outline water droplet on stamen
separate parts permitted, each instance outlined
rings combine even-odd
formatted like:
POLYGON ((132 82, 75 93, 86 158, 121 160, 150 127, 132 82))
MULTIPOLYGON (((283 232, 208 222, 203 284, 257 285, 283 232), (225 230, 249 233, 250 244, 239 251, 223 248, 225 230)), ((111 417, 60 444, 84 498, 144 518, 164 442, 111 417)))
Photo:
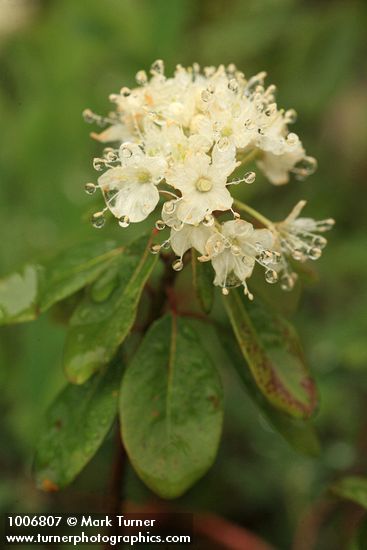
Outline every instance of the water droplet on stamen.
POLYGON ((97 186, 93 183, 86 183, 85 186, 85 192, 90 195, 94 194, 97 188, 97 186))
POLYGON ((215 220, 213 215, 212 214, 208 214, 204 216, 203 222, 202 222, 205 227, 210 227, 214 225, 215 220))
POLYGON ((290 109, 286 111, 284 116, 285 120, 286 123, 291 124, 295 123, 297 119, 297 113, 294 109, 290 109))
POLYGON ((166 225, 163 220, 157 220, 155 224, 156 229, 160 231, 164 229, 165 229, 166 225))
POLYGON ((294 274, 291 275, 287 274, 283 274, 280 280, 281 288, 281 289, 285 291, 290 291, 294 288, 295 280, 294 274))
POLYGON ((293 147, 294 146, 298 144, 299 140, 299 139, 298 135, 292 132, 291 132, 287 135, 286 140, 287 144, 293 147))
POLYGON ((164 212, 168 214, 172 214, 174 211, 176 207, 175 201, 171 200, 173 201, 168 201, 163 204, 163 208, 164 212))
POLYGON ((311 248, 308 254, 308 257, 312 260, 316 260, 320 258, 322 254, 322 252, 320 248, 314 247, 312 248, 311 248))
POLYGON ((123 144, 120 148, 120 153, 123 158, 131 158, 133 154, 133 153, 129 145, 123 144))
POLYGON ((317 247, 322 249, 323 248, 327 245, 327 239, 321 236, 317 236, 313 239, 313 243, 312 244, 317 247))
POLYGON ((136 73, 136 81, 138 85, 143 85, 147 83, 148 79, 146 71, 142 70, 141 70, 136 73))
POLYGON ((222 137, 217 143, 217 147, 219 151, 223 152, 227 150, 230 144, 228 137, 222 137))
POLYGON ((273 284, 277 282, 278 280, 278 275, 276 271, 271 269, 267 269, 265 273, 265 279, 269 284, 273 284))
POLYGON ((93 161, 93 168, 98 171, 102 171, 104 169, 105 165, 105 159, 98 158, 94 158, 93 161))
POLYGON ((91 222, 94 228, 98 228, 98 229, 102 228, 105 224, 106 219, 105 221, 104 213, 105 212, 102 211, 94 213, 91 219, 91 222))
POLYGON ((277 107, 275 103, 269 105, 268 106, 265 110, 265 115, 268 117, 273 116, 276 111, 277 107))
POLYGON ((255 181, 256 177, 256 173, 253 171, 249 171, 244 175, 244 179, 245 183, 250 184, 251 184, 255 181))
POLYGON ((125 215, 121 217, 118 222, 120 227, 125 228, 129 226, 130 224, 130 220, 128 216, 126 215, 125 215))
POLYGON ((239 85, 236 79, 233 78, 229 80, 228 85, 229 90, 230 90, 235 93, 237 93, 239 89, 239 85))
POLYGON ((167 240, 163 242, 161 246, 161 249, 162 247, 165 251, 166 250, 170 248, 170 240, 167 240))
POLYGON ((83 117, 85 122, 90 123, 96 122, 95 121, 95 116, 93 112, 89 109, 85 109, 82 114, 83 117))
POLYGON ((244 124, 245 128, 250 131, 254 130, 256 126, 255 125, 255 124, 251 119, 247 119, 244 124))
POLYGON ((235 244, 231 246, 231 251, 234 256, 239 256, 241 253, 241 249, 237 244, 236 246, 235 244))
POLYGON ((125 86, 121 88, 120 93, 123 97, 127 97, 131 95, 131 89, 125 86))
POLYGON ((152 63, 150 71, 153 74, 163 74, 164 72, 164 64, 163 60, 159 59, 152 63))
POLYGON ((296 178, 301 180, 314 173, 317 167, 317 162, 315 158, 308 156, 306 156, 298 162, 291 171, 296 175, 296 178))
POLYGON ((182 270, 184 265, 181 259, 176 259, 172 264, 173 271, 174 270, 178 272, 182 270))
POLYGON ((174 231, 178 232, 182 230, 184 226, 184 222, 183 222, 179 220, 177 221, 175 221, 172 225, 172 229, 173 227, 174 231))
POLYGON ((213 93, 211 92, 207 89, 206 89, 201 92, 201 97, 202 101, 206 102, 210 102, 211 101, 213 97, 213 93))
POLYGON ((150 252, 153 254, 157 254, 159 253, 161 249, 161 245, 157 244, 153 244, 150 248, 150 252))
POLYGON ((303 261, 305 260, 305 256, 303 252, 301 250, 295 249, 294 249, 291 254, 293 259, 297 261, 303 261))

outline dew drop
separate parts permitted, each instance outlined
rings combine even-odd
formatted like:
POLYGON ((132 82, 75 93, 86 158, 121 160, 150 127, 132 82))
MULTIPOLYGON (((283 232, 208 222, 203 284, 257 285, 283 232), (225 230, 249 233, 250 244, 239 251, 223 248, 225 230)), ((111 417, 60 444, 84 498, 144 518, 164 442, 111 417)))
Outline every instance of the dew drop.
POLYGON ((156 229, 160 231, 164 229, 165 229, 166 225, 163 220, 157 220, 155 224, 156 229))
POLYGON ((155 61, 154 61, 151 66, 151 70, 150 68, 152 74, 163 74, 164 72, 164 64, 163 60, 159 59, 155 61))
POLYGON ((93 161, 93 168, 98 171, 102 171, 104 169, 105 165, 105 160, 100 158, 94 158, 93 161))
POLYGON ((148 79, 146 71, 142 70, 139 70, 136 74, 136 81, 138 84, 139 85, 143 85, 147 83, 148 79))
POLYGON ((131 149, 128 144, 123 144, 120 148, 120 153, 123 158, 127 159, 132 157, 133 153, 131 149))
POLYGON ((292 132, 291 132, 287 135, 286 140, 287 144, 291 146, 294 146, 298 144, 299 140, 299 139, 298 135, 292 132))
POLYGON ((157 244, 153 244, 150 248, 150 252, 153 254, 159 254, 159 253, 161 249, 161 245, 157 244))
POLYGON ((311 248, 308 254, 308 257, 312 260, 316 260, 320 258, 322 254, 322 252, 320 248, 314 247, 312 248, 311 248))
POLYGON ((125 86, 121 88, 120 93, 123 97, 127 97, 131 95, 131 89, 125 86))
POLYGON ((85 186, 85 192, 90 195, 94 194, 97 188, 97 186, 93 183, 86 183, 85 186))
POLYGON ((175 201, 171 200, 173 201, 168 201, 163 204, 163 211, 168 214, 172 214, 174 211, 176 207, 175 201))
POLYGON ((217 147, 219 151, 223 152, 227 150, 230 144, 230 142, 228 138, 226 137, 222 137, 217 143, 217 147))
POLYGON ((234 244, 234 245, 231 246, 231 251, 234 256, 239 256, 241 254, 241 250, 239 246, 234 244))
POLYGON ((178 272, 182 270, 184 265, 181 259, 176 259, 172 264, 172 269, 178 272))
POLYGON ((105 225, 105 221, 104 212, 102 211, 98 212, 96 212, 92 217, 91 222, 93 226, 94 227, 99 229, 103 227, 105 225))
POLYGON ((255 181, 256 177, 256 173, 253 171, 249 171, 244 175, 244 179, 245 183, 250 184, 251 184, 255 181))
POLYGON ((269 284, 273 284, 277 282, 278 278, 278 275, 276 271, 271 269, 267 269, 265 273, 265 279, 269 284))
POLYGON ((125 215, 121 217, 118 222, 120 227, 125 228, 129 226, 130 224, 130 220, 128 216, 126 215, 125 215))
POLYGON ((316 236, 313 240, 313 245, 321 249, 325 247, 327 243, 327 239, 321 236, 316 236))
POLYGON ((207 89, 206 89, 201 92, 201 97, 202 101, 207 102, 209 102, 212 98, 213 94, 207 89))
POLYGON ((161 249, 162 247, 165 251, 166 250, 170 248, 170 240, 167 240, 163 242, 161 246, 161 249))
POLYGON ((230 90, 235 93, 237 93, 239 89, 239 85, 236 79, 234 78, 233 78, 229 80, 228 85, 229 90, 230 90))
POLYGON ((284 116, 286 123, 291 124, 295 123, 297 119, 297 113, 294 109, 290 109, 286 111, 284 116))
POLYGON ((215 220, 213 215, 212 214, 208 214, 204 216, 203 222, 202 222, 205 227, 210 227, 214 225, 215 220))
POLYGON ((255 124, 251 119, 247 119, 244 124, 246 129, 250 131, 254 130, 255 128, 255 124))
POLYGON ((296 249, 294 249, 291 254, 294 260, 299 261, 304 261, 305 257, 304 253, 300 250, 296 249))
POLYGON ((284 274, 281 278, 280 282, 281 284, 281 289, 285 291, 290 291, 293 289, 295 281, 293 276, 292 278, 292 276, 288 274, 284 274))
POLYGON ((315 158, 308 156, 306 156, 298 162, 292 170, 296 175, 297 178, 302 180, 304 178, 314 173, 317 167, 317 162, 315 158))
POLYGON ((89 109, 85 109, 82 114, 83 117, 85 122, 89 123, 93 123, 95 120, 95 116, 93 112, 89 109))
POLYGON ((276 106, 277 107, 275 103, 271 104, 265 109, 265 115, 268 117, 270 117, 275 114, 276 110, 276 106))
POLYGON ((182 230, 184 226, 184 222, 177 220, 172 225, 172 229, 173 227, 174 231, 178 232, 182 230))

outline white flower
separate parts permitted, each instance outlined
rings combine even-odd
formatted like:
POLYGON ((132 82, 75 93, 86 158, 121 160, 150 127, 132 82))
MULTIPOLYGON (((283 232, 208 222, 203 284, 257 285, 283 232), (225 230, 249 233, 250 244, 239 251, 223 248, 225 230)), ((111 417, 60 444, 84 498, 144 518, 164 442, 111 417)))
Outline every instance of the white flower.
POLYGON ((182 258, 186 251, 192 248, 196 249, 200 254, 204 254, 206 242, 212 234, 212 229, 201 224, 196 226, 186 224, 178 231, 173 228, 171 230, 170 239, 171 247, 178 257, 182 258))
POLYGON ((238 219, 237 220, 225 222, 221 227, 221 232, 216 233, 207 241, 206 246, 207 258, 211 260, 215 273, 214 285, 222 287, 226 292, 228 288, 236 287, 242 284, 244 286, 245 292, 251 298, 250 294, 247 287, 246 279, 251 276, 256 260, 260 260, 263 254, 267 252, 270 254, 269 250, 273 246, 274 238, 271 232, 266 229, 254 229, 251 223, 238 219))
POLYGON ((166 166, 165 160, 160 157, 147 157, 140 148, 133 144, 124 144, 121 153, 121 166, 112 168, 106 171, 98 180, 99 185, 103 192, 106 200, 106 205, 117 218, 122 219, 122 224, 127 224, 130 222, 139 222, 145 219, 155 208, 159 200, 159 193, 157 185, 163 177, 166 166))
POLYGON ((326 238, 316 233, 324 232, 332 228, 335 223, 333 219, 328 219, 317 221, 311 218, 298 217, 307 202, 301 199, 296 205, 284 221, 276 224, 278 231, 281 247, 281 251, 286 255, 291 255, 295 260, 304 261, 308 259, 318 259, 322 253, 322 249, 326 246, 327 242, 326 238))
POLYGON ((282 185, 288 183, 289 179, 289 173, 295 166, 299 162, 305 157, 305 152, 300 141, 296 147, 290 151, 283 152, 279 154, 275 154, 271 152, 264 152, 261 157, 257 162, 258 167, 261 169, 270 182, 276 185, 282 185))
POLYGON ((182 257, 192 247, 200 253, 202 261, 211 260, 215 271, 214 284, 222 287, 225 294, 231 286, 243 285, 250 297, 246 281, 251 275, 256 262, 265 267, 265 279, 272 284, 280 277, 282 288, 293 286, 296 275, 290 271, 288 256, 304 261, 308 258, 317 259, 327 241, 316 233, 331 228, 332 220, 316 221, 298 216, 305 202, 300 202, 283 222, 274 224, 248 205, 237 202, 236 206, 249 213, 268 229, 255 229, 250 223, 239 219, 232 208, 233 199, 229 190, 231 184, 254 183, 256 174, 251 167, 245 168, 243 176, 229 178, 236 168, 254 162, 274 185, 287 184, 291 173, 301 180, 316 169, 316 160, 307 156, 299 137, 287 128, 295 119, 295 111, 278 109, 275 97, 275 85, 265 86, 266 73, 261 72, 248 79, 233 65, 201 68, 196 63, 186 69, 178 65, 172 77, 165 76, 163 61, 157 60, 152 64, 149 77, 145 71, 139 71, 136 76, 137 86, 132 89, 125 87, 110 97, 116 108, 104 118, 87 109, 84 113, 86 120, 107 128, 91 135, 101 143, 114 142, 116 146, 105 148, 101 157, 93 160, 94 169, 105 172, 98 178, 98 184, 86 183, 86 193, 92 194, 99 186, 104 196, 107 206, 91 218, 94 227, 103 227, 105 210, 110 210, 122 227, 144 220, 156 208, 160 196, 169 198, 162 206, 162 219, 156 222, 157 229, 170 228, 170 236, 161 244, 152 244, 152 253, 171 246, 177 257, 172 267, 178 271, 183 267, 182 257), (235 219, 221 224, 217 218, 224 212, 233 214, 235 219))
POLYGON ((167 182, 180 191, 182 196, 177 205, 176 214, 179 219, 185 223, 197 225, 209 214, 216 210, 225 211, 232 208, 233 199, 227 188, 227 179, 237 165, 235 158, 235 147, 228 147, 222 152, 218 146, 214 146, 211 157, 204 153, 198 153, 188 156, 182 164, 174 165, 167 175, 167 182))
POLYGON ((309 259, 316 260, 322 255, 322 250, 326 246, 327 242, 326 238, 317 234, 331 229, 335 223, 333 219, 328 219, 317 221, 311 218, 302 218, 298 216, 307 202, 303 200, 298 202, 284 221, 278 223, 274 226, 277 231, 276 240, 276 247, 280 254, 275 258, 275 262, 270 261, 269 268, 273 270, 277 273, 283 290, 292 290, 298 278, 297 274, 293 269, 289 261, 290 257, 297 261, 304 262, 309 259))

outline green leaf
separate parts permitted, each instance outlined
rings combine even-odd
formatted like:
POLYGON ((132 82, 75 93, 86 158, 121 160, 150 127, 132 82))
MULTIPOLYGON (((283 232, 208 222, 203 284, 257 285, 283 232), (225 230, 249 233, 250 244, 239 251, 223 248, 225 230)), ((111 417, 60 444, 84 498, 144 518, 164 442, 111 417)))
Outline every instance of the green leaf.
POLYGON ((209 356, 203 349, 194 326, 190 320, 169 315, 158 320, 150 329, 127 369, 123 379, 120 403, 120 415, 123 440, 132 464, 141 479, 155 492, 163 498, 174 498, 180 496, 208 470, 215 458, 222 426, 222 391, 219 376, 209 356))
POLYGON ((101 287, 99 282, 86 294, 76 308, 70 320, 69 330, 67 334, 64 352, 64 369, 69 380, 74 383, 82 384, 95 372, 101 368, 112 359, 118 347, 128 334, 134 322, 138 305, 143 288, 157 260, 157 256, 151 254, 149 249, 150 245, 145 236, 132 243, 120 256, 118 263, 118 270, 110 274, 102 279, 101 287))
POLYGON ((112 424, 117 412, 118 394, 122 371, 122 362, 117 362, 97 375, 81 387, 70 384, 62 391, 50 407, 46 415, 46 422, 38 443, 35 459, 34 468, 37 485, 47 491, 53 491, 68 485, 79 473, 92 458, 102 443, 112 424))
POLYGON ((41 313, 47 310, 54 304, 73 294, 94 280, 121 252, 123 248, 117 248, 115 242, 111 241, 103 242, 98 241, 82 244, 64 252, 43 265, 37 264, 27 264, 20 270, 0 280, 0 324, 18 323, 35 319, 41 313))
POLYGON ((205 313, 210 313, 213 305, 214 297, 213 274, 213 269, 210 262, 199 262, 197 259, 198 255, 192 248, 192 262, 193 284, 199 301, 202 308, 205 313))
POLYGON ((46 265, 43 280, 41 284, 40 301, 40 307, 41 311, 48 309, 51 305, 74 293, 88 284, 94 281, 106 268, 110 264, 116 261, 116 257, 120 256, 124 248, 116 246, 116 242, 112 241, 102 242, 93 242, 80 245, 65 252, 46 265))
POLYGON ((367 509, 367 478, 358 476, 348 476, 332 484, 330 488, 330 492, 334 495, 338 497, 352 501, 366 509, 367 509))
POLYGON ((217 335, 225 350, 230 361, 236 370, 250 397, 255 403, 266 420, 270 425, 274 429, 290 444, 293 449, 300 453, 311 456, 317 456, 320 451, 320 443, 315 428, 309 421, 293 418, 271 405, 259 390, 245 362, 233 335, 229 333, 225 326, 218 327, 217 335))
POLYGON ((270 312, 257 303, 248 303, 246 308, 237 290, 233 290, 224 299, 225 306, 231 322, 236 338, 256 385, 269 402, 275 407, 295 418, 309 418, 314 411, 317 404, 317 394, 314 382, 306 366, 299 339, 292 325, 281 316, 270 312))

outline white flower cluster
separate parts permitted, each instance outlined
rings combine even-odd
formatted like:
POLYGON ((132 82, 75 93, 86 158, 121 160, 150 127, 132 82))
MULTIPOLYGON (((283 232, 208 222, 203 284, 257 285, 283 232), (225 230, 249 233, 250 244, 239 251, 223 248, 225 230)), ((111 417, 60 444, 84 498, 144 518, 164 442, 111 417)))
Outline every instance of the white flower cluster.
POLYGON ((250 276, 256 262, 265 267, 265 278, 270 284, 280 278, 283 289, 292 288, 296 276, 289 267, 288 257, 301 261, 318 258, 326 240, 315 233, 331 228, 333 220, 318 221, 297 217, 304 203, 300 202, 284 222, 275 225, 245 204, 240 206, 266 228, 256 229, 233 210, 234 201, 228 188, 232 184, 251 183, 255 180, 255 172, 249 171, 238 177, 231 176, 235 170, 253 160, 271 182, 276 185, 288 183, 290 171, 301 180, 316 169, 316 160, 307 156, 300 140, 296 134, 288 131, 288 125, 295 120, 295 111, 277 109, 274 85, 264 86, 265 72, 248 79, 234 65, 204 68, 202 73, 197 63, 186 69, 178 65, 172 78, 165 77, 163 61, 159 60, 152 64, 149 79, 145 71, 139 71, 136 76, 138 87, 131 89, 125 87, 109 98, 116 104, 116 109, 105 119, 87 110, 83 114, 88 121, 109 126, 100 133, 91 135, 102 143, 113 142, 115 147, 106 147, 103 157, 94 159, 94 167, 103 173, 98 179, 98 184, 86 183, 86 191, 91 194, 100 187, 107 206, 93 216, 93 225, 103 227, 105 211, 110 210, 122 227, 144 220, 162 200, 162 214, 156 224, 157 229, 170 228, 170 237, 160 245, 153 245, 152 252, 171 246, 178 258, 172 265, 177 271, 183 268, 183 254, 192 247, 200 253, 199 261, 211 261, 215 272, 214 284, 221 287, 225 295, 231 287, 243 285, 247 295, 251 298, 246 281, 250 276), (228 211, 233 219, 221 223, 217 216, 228 211))

